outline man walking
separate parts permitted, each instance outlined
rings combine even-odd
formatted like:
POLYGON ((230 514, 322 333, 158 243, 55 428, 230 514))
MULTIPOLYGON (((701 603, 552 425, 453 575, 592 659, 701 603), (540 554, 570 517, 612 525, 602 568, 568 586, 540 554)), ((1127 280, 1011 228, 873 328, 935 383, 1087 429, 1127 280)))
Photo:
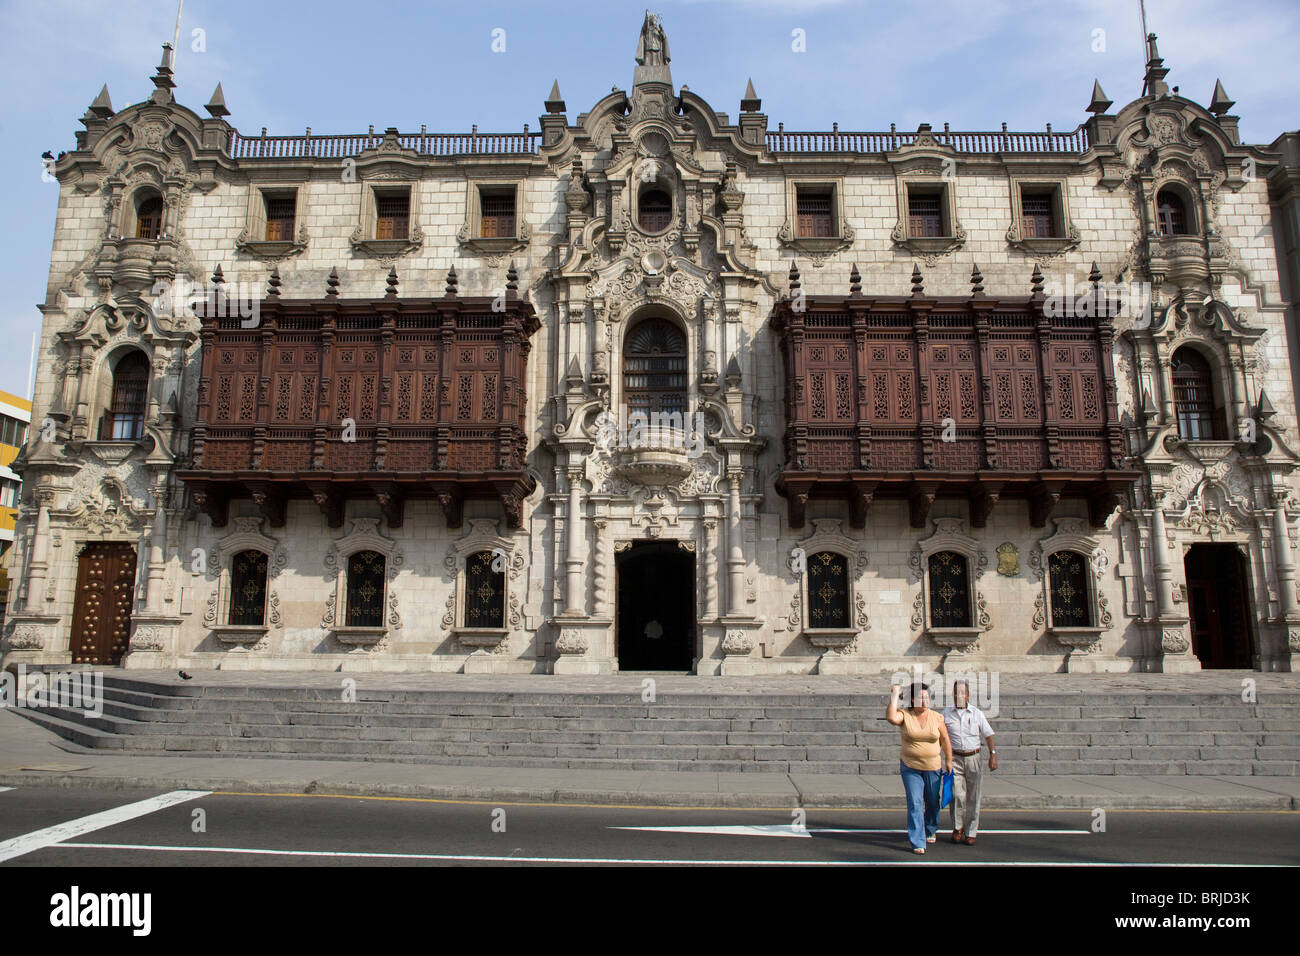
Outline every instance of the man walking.
POLYGON ((998 764, 993 731, 982 710, 969 704, 969 690, 966 681, 957 681, 953 688, 953 704, 945 708, 942 715, 951 741, 953 756, 953 798, 950 805, 953 829, 952 842, 974 845, 976 841, 981 791, 981 738, 986 739, 990 749, 989 770, 996 771, 998 764))

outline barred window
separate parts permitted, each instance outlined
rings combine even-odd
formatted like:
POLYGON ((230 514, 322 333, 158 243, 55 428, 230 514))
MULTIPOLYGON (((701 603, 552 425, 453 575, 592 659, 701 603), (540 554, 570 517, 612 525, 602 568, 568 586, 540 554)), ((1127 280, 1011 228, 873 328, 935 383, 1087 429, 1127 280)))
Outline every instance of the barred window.
POLYGON ((916 238, 941 237, 945 235, 942 214, 942 196, 936 192, 915 192, 908 190, 909 237, 916 238))
POLYGON ((971 621, 967 560, 963 555, 950 551, 940 551, 930 556, 928 562, 931 627, 971 627, 971 621))
POLYGON ((376 239, 408 239, 410 197, 408 192, 401 193, 376 193, 376 239))
POLYGON ((808 559, 808 589, 809 623, 812 628, 849 628, 847 558, 835 552, 824 551, 811 555, 808 559))
POLYGON ((1166 189, 1158 192, 1157 197, 1158 231, 1163 236, 1184 235, 1188 233, 1186 209, 1183 200, 1175 191, 1166 189))
POLYGON ((1176 418, 1179 436, 1185 440, 1215 440, 1221 438, 1220 418, 1215 407, 1211 369, 1206 359, 1194 349, 1183 347, 1175 351, 1170 363, 1173 382, 1176 418))
POLYGON ((486 238, 513 238, 516 232, 515 190, 494 190, 482 189, 480 193, 481 215, 481 237, 486 238))
POLYGON ((125 441, 136 441, 142 437, 150 369, 149 359, 141 352, 133 350, 118 361, 113 374, 113 388, 110 408, 102 420, 99 435, 100 440, 125 441))
POLYGON ((675 325, 664 319, 651 319, 638 324, 628 333, 624 353, 624 401, 630 414, 657 412, 686 414, 686 338, 675 325))
POLYGON ((163 202, 160 196, 151 196, 140 201, 137 207, 136 232, 136 238, 156 240, 160 237, 162 225, 163 211, 163 202))
POLYGON ((802 238, 834 238, 833 193, 830 189, 796 187, 796 205, 798 236, 802 238))
POLYGON ((292 241, 294 237, 296 209, 296 197, 292 194, 264 195, 266 215, 266 232, 265 237, 267 241, 292 241))
POLYGON ((264 552, 257 550, 247 550, 234 555, 231 567, 229 604, 229 625, 239 625, 260 626, 265 624, 265 612, 268 559, 264 552))
POLYGON ((465 627, 504 628, 504 608, 505 576, 504 571, 493 570, 494 552, 487 550, 469 555, 466 560, 466 600, 465 627))
POLYGON ((373 551, 361 551, 349 556, 347 570, 347 627, 382 627, 383 623, 386 560, 383 555, 373 551))
POLYGON ((672 209, 671 199, 665 191, 658 189, 648 189, 640 194, 638 209, 638 221, 642 230, 648 232, 659 232, 668 228, 671 221, 672 209))
POLYGON ((1081 554, 1070 551, 1057 551, 1048 558, 1052 627, 1091 627, 1092 623, 1087 577, 1087 559, 1081 554))
POLYGON ((1022 192, 1021 198, 1022 206, 1022 232, 1024 238, 1050 238, 1057 235, 1054 225, 1053 206, 1053 195, 1048 192, 1022 192))

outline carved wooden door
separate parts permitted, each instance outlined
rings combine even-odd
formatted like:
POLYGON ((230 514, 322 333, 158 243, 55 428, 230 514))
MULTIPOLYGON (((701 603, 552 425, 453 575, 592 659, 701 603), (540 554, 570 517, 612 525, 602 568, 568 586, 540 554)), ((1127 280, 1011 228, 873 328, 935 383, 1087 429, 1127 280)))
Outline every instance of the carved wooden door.
POLYGON ((136 553, 131 544, 100 542, 87 545, 80 555, 75 603, 70 643, 72 662, 117 665, 127 649, 136 573, 136 553))

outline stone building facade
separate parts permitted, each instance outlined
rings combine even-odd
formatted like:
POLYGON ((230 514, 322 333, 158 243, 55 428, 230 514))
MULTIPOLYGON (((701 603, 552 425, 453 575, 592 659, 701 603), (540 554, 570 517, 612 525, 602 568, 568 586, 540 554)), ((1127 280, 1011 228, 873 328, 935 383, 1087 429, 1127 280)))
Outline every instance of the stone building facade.
POLYGON ((646 17, 629 92, 617 88, 571 122, 557 84, 546 99, 539 132, 244 136, 233 127, 219 86, 203 117, 175 101, 167 50, 149 100, 118 110, 103 90, 55 170, 61 185, 31 439, 17 465, 24 477, 17 547, 22 576, 7 619, 4 664, 104 663, 143 667, 573 673, 671 669, 702 674, 873 673, 911 667, 1021 671, 1181 671, 1230 666, 1289 671, 1300 644, 1295 557, 1297 419, 1267 184, 1279 153, 1241 142, 1222 86, 1207 108, 1171 93, 1152 37, 1143 95, 1117 111, 1095 85, 1086 122, 1071 132, 788 132, 771 128, 751 83, 734 120, 673 80, 663 24, 646 17), (194 308, 176 292, 189 282, 204 293, 194 308))

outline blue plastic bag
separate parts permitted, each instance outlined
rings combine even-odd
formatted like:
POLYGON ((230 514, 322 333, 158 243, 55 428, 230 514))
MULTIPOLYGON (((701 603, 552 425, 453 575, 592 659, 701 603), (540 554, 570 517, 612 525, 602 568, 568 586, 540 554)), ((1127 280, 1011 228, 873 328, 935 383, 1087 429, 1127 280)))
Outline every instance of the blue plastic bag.
POLYGON ((948 807, 952 800, 953 790, 953 771, 942 772, 941 781, 941 791, 940 808, 941 810, 948 807))

